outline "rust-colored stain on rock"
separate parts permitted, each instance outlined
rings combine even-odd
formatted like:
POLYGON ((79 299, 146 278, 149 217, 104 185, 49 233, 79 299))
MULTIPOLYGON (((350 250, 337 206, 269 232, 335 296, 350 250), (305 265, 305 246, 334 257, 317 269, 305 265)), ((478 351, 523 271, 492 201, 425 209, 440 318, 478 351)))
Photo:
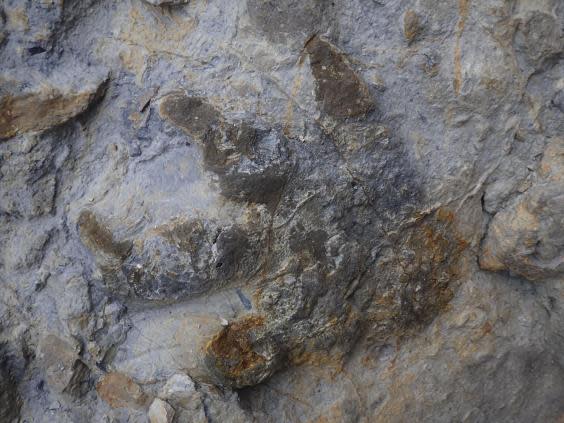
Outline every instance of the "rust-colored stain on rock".
POLYGON ((456 232, 456 215, 446 208, 440 208, 434 214, 424 217, 412 227, 405 230, 396 244, 395 250, 391 258, 382 262, 377 269, 382 274, 393 275, 393 279, 383 284, 377 290, 368 313, 368 321, 375 325, 373 332, 369 337, 376 340, 393 336, 403 337, 411 334, 419 328, 427 324, 442 311, 447 310, 454 293, 455 282, 460 279, 465 269, 463 255, 468 246, 468 242, 456 232))
POLYGON ((249 316, 240 320, 230 324, 220 331, 207 345, 206 351, 216 369, 227 379, 235 381, 244 380, 250 373, 266 364, 267 359, 255 351, 254 337, 254 333, 263 328, 265 319, 261 316, 249 316))

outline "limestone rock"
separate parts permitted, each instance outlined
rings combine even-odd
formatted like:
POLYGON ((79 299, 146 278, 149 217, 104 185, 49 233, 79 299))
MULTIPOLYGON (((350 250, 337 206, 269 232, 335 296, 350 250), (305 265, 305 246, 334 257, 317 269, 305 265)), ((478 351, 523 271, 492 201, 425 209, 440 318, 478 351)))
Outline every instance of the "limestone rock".
POLYGON ((208 385, 201 387, 205 397, 204 401, 205 409, 207 409, 207 414, 211 419, 221 421, 229 420, 235 423, 242 423, 250 421, 253 417, 246 410, 242 409, 240 399, 237 393, 227 389, 222 392, 208 385))
POLYGON ((416 39, 420 33, 422 29, 420 19, 416 12, 410 9, 405 12, 403 21, 404 23, 404 35, 408 43, 412 43, 416 39))
POLYGON ((39 358, 46 373, 46 380, 49 387, 61 393, 69 394, 75 397, 79 397, 85 394, 89 388, 90 371, 78 355, 78 346, 70 343, 54 335, 48 335, 41 341, 39 358))
MULTIPOLYGON (((174 407, 177 420, 180 421, 207 422, 206 412, 210 412, 209 403, 205 404, 206 398, 208 402, 211 397, 203 390, 202 392, 202 387, 198 390, 194 382, 188 375, 179 373, 174 375, 168 380, 159 393, 159 397, 164 399, 174 407)), ((214 405, 219 401, 216 399, 213 402, 214 405)))
POLYGON ((161 390, 160 395, 163 399, 179 402, 186 406, 193 400, 193 398, 197 393, 195 385, 192 379, 188 375, 182 374, 175 374, 168 380, 161 390))
POLYGON ((56 206, 57 184, 57 177, 51 171, 62 166, 68 154, 66 146, 57 143, 51 139, 43 139, 39 136, 29 136, 22 141, 18 147, 13 146, 7 148, 3 153, 3 158, 0 168, 2 175, 2 183, 0 187, 0 211, 9 215, 34 218, 52 214, 56 206))
POLYGON ((315 36, 306 44, 305 48, 310 57, 311 69, 316 81, 316 98, 323 112, 332 117, 339 119, 362 116, 374 109, 374 102, 366 84, 355 72, 344 54, 333 45, 323 38, 315 36))
POLYGON ((512 209, 499 212, 494 218, 483 246, 480 264, 484 269, 497 271, 507 270, 531 280, 537 280, 560 275, 564 270, 564 261, 561 228, 561 217, 564 207, 562 186, 540 186, 528 191, 512 209))
POLYGON ((36 1, 4 0, 0 10, 0 420, 67 422, 297 422, 559 422, 564 417, 564 285, 564 191, 563 1, 557 0, 403 0, 229 0, 36 1))
POLYGON ((293 0, 275 3, 268 0, 249 0, 246 5, 248 9, 250 19, 259 30, 264 37, 277 43, 287 43, 298 42, 303 45, 307 39, 316 33, 322 32, 323 24, 323 17, 328 8, 328 4, 322 0, 307 0, 297 1, 293 0))
POLYGON ((65 285, 61 296, 58 300, 58 308, 60 317, 66 320, 79 318, 89 312, 91 307, 89 288, 85 280, 79 277, 72 277, 65 285))
POLYGON ((105 79, 81 84, 80 88, 74 89, 49 83, 17 93, 5 93, 0 98, 0 140, 9 138, 29 132, 40 132, 64 123, 83 112, 95 101, 101 97, 105 89, 105 79))
POLYGON ((562 229, 562 218, 564 211, 564 143, 562 139, 553 139, 545 152, 539 171, 539 180, 508 208, 500 211, 494 216, 483 244, 479 263, 484 269, 496 271, 507 270, 531 280, 540 280, 550 277, 562 275, 564 271, 564 233, 562 229))
POLYGON ((99 396, 113 408, 138 408, 144 405, 146 401, 146 397, 141 387, 137 384, 128 376, 120 373, 112 372, 103 376, 96 386, 97 391, 99 396))
POLYGON ((174 416, 175 412, 171 405, 164 401, 158 398, 156 398, 151 404, 149 408, 148 415, 150 423, 172 423, 174 416))
POLYGON ((264 325, 264 318, 257 316, 250 316, 242 320, 229 325, 210 341, 207 348, 207 358, 212 372, 216 372, 222 384, 238 388, 256 385, 270 376, 276 369, 279 364, 279 354, 276 347, 267 340, 261 340, 260 332, 264 325))

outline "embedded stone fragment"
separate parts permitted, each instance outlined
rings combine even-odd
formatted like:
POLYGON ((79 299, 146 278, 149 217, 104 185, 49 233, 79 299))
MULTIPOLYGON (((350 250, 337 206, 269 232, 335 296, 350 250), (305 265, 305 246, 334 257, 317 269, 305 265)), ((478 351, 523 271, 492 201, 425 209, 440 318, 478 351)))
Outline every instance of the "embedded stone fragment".
POLYGON ((49 175, 40 180, 31 188, 31 216, 40 216, 52 212, 55 204, 56 186, 56 179, 54 175, 49 175))
POLYGON ((204 153, 204 159, 210 169, 219 175, 222 194, 226 197, 236 201, 271 204, 276 201, 287 180, 293 165, 287 146, 287 140, 280 132, 273 130, 263 130, 252 127, 245 122, 236 127, 232 126, 228 127, 225 134, 218 131, 210 132, 205 140, 204 153))
POLYGON ((108 227, 90 210, 84 210, 80 213, 77 224, 80 236, 83 243, 91 252, 94 256, 98 265, 107 278, 112 282, 120 279, 121 269, 121 264, 130 252, 132 245, 130 241, 117 241, 108 227))
POLYGON ((129 377, 122 373, 113 372, 105 375, 102 378, 98 383, 96 387, 99 396, 113 408, 140 408, 146 403, 146 397, 140 386, 129 377))
POLYGON ((534 187, 517 200, 514 206, 503 210, 497 213, 491 223, 481 251, 480 264, 483 269, 494 271, 501 271, 505 270, 524 277, 530 280, 539 280, 559 275, 564 273, 564 232, 562 224, 562 216, 564 216, 564 192, 562 184, 548 184, 534 187))
POLYGON ((197 388, 189 376, 185 374, 174 374, 166 383, 159 393, 159 397, 171 405, 174 410, 174 421, 180 422, 203 423, 211 421, 242 423, 248 422, 252 417, 241 409, 237 393, 224 386, 219 389, 215 386, 203 383, 198 384, 197 388))
POLYGON ((160 395, 163 399, 181 402, 188 402, 193 399, 194 395, 197 394, 195 385, 192 379, 187 374, 175 374, 168 380, 161 390, 160 395))
POLYGON ((178 218, 150 230, 131 241, 117 241, 110 230, 93 212, 86 210, 79 215, 78 226, 82 241, 94 255, 107 284, 117 295, 133 295, 137 298, 170 302, 193 295, 198 295, 221 286, 232 280, 247 277, 256 270, 263 236, 260 227, 249 230, 237 225, 219 227, 215 222, 198 219, 189 220, 178 218))
POLYGON ((78 221, 78 225, 81 236, 83 240, 91 249, 99 251, 102 253, 119 258, 124 258, 128 253, 131 247, 130 243, 124 242, 119 242, 115 241, 113 235, 107 227, 98 221, 98 219, 94 213, 87 210, 81 212, 78 221))
POLYGON ((165 401, 158 398, 156 398, 152 403, 149 409, 148 414, 149 419, 150 423, 172 423, 175 413, 175 411, 172 406, 165 401))
POLYGON ((322 112, 336 119, 343 119, 363 116, 372 110, 375 106, 367 85, 356 73, 343 52, 326 40, 318 36, 315 36, 307 42, 305 49, 309 55, 311 68, 316 82, 315 93, 322 112))
POLYGON ((174 375, 168 380, 159 393, 159 397, 165 400, 175 408, 175 415, 178 421, 206 422, 206 412, 204 409, 204 395, 196 389, 195 384, 188 375, 179 373, 174 375))
POLYGON ((230 324, 217 334, 208 344, 206 348, 206 362, 212 374, 217 377, 222 384, 236 388, 256 385, 270 376, 277 368, 279 356, 277 348, 268 338, 261 337, 261 333, 265 328, 264 318, 260 316, 249 316, 230 324))
POLYGON ((96 330, 92 340, 88 342, 87 347, 88 352, 92 361, 95 361, 98 366, 104 367, 107 362, 112 359, 112 353, 117 346, 123 343, 131 326, 129 322, 124 317, 126 311, 126 307, 117 301, 106 303, 103 311, 96 320, 96 330))
POLYGON ((539 176, 550 183, 564 181, 564 138, 553 138, 545 149, 539 169, 539 176))
POLYGON ((408 9, 404 15, 404 27, 403 32, 404 30, 404 35, 408 43, 412 43, 417 37, 420 33, 422 29, 421 23, 419 17, 415 11, 408 9))
POLYGON ((494 271, 508 271, 534 281, 564 274, 564 228, 563 224, 564 208, 564 139, 555 139, 547 148, 540 166, 538 182, 506 208, 497 213, 493 218, 482 246, 479 265, 484 269, 494 271))
POLYGON ((48 386, 57 392, 69 394, 74 397, 79 397, 85 394, 89 388, 90 371, 79 357, 79 346, 71 344, 55 335, 47 335, 40 343, 38 358, 44 369, 48 386))
POLYGON ((45 83, 38 86, 21 92, 4 94, 0 99, 0 140, 9 138, 28 132, 40 132, 64 123, 83 112, 94 102, 102 96, 105 90, 107 80, 99 80, 84 84, 77 88, 71 88, 55 83, 45 83))

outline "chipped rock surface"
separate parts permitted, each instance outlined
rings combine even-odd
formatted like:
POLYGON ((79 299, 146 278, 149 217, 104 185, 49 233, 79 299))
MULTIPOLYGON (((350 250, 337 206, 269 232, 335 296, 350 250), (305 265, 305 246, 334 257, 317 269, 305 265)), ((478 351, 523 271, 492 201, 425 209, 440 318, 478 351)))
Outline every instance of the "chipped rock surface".
POLYGON ((33 423, 320 422, 561 422, 564 418, 564 5, 560 0, 417 0, 232 0, 72 0, 40 1, 4 0, 0 12, 0 421, 33 423))
POLYGON ((177 5, 188 3, 191 0, 144 0, 146 1, 150 4, 152 4, 158 6, 177 5))
MULTIPOLYGON (((87 81, 78 81, 81 86, 77 89, 55 86, 49 81, 41 81, 41 86, 20 92, 16 94, 8 92, 2 94, 0 101, 1 112, 0 117, 0 139, 7 139, 19 134, 30 132, 40 132, 62 124, 86 110, 90 104, 96 100, 102 93, 104 87, 103 80, 93 82, 87 81)), ((28 84, 28 81, 10 81, 2 81, 3 85, 21 85, 28 84)), ((0 92, 5 91, 5 87, 0 87, 0 92)))
POLYGON ((148 415, 150 423, 172 423, 174 416, 174 409, 166 402, 156 397, 149 408, 148 415))
POLYGON ((552 138, 545 150, 539 169, 538 175, 525 192, 517 197, 513 203, 495 215, 491 222, 483 244, 480 259, 481 266, 485 269, 495 271, 509 271, 533 281, 546 278, 564 275, 564 160, 564 138, 552 138))

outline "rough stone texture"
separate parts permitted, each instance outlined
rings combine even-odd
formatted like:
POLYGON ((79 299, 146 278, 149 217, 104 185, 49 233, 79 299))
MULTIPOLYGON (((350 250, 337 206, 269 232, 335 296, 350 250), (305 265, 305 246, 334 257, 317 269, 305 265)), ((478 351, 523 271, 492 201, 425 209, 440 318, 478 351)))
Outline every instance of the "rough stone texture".
POLYGON ((4 348, 2 348, 2 355, 0 363, 0 419, 8 423, 17 421, 21 405, 21 400, 16 389, 13 388, 17 383, 10 368, 9 359, 5 354, 4 348))
POLYGON ((146 3, 152 4, 158 6, 177 5, 188 3, 191 0, 144 0, 148 2, 146 3))
POLYGON ((403 22, 404 20, 404 35, 408 43, 412 43, 419 35, 423 28, 421 24, 420 19, 416 12, 410 9, 405 12, 403 22))
MULTIPOLYGON (((3 86, 0 86, 0 92, 2 96, 0 100, 0 139, 11 138, 19 134, 30 132, 39 132, 60 125, 86 110, 88 106, 102 95, 104 87, 104 80, 91 82, 87 81, 75 82, 81 87, 76 90, 55 86, 49 81, 41 81, 41 86, 36 88, 25 88, 20 92, 12 93, 7 90, 9 86, 26 86, 29 81, 2 81, 3 86)), ((60 80, 64 76, 58 76, 60 80)))
POLYGON ((88 383, 89 375, 89 368, 79 359, 79 345, 73 345, 65 340, 61 339, 55 335, 48 335, 42 339, 38 350, 38 354, 37 358, 41 368, 45 373, 45 379, 49 386, 60 393, 66 393, 76 396, 80 396, 89 389, 88 383))
POLYGON ((158 398, 156 398, 151 404, 149 408, 148 415, 150 423, 172 423, 175 413, 173 408, 166 402, 158 398))
POLYGON ((450 0, 446 1, 352 0, 197 0, 51 1, 5 0, 0 6, 0 347, 0 421, 81 423, 162 422, 560 422, 564 417, 564 4, 558 0, 450 0))
POLYGON ((539 168, 538 177, 525 192, 514 200, 513 204, 497 213, 492 220, 482 247, 480 263, 484 269, 495 271, 509 271, 533 281, 550 277, 557 277, 564 274, 564 197, 564 138, 552 138, 545 151, 539 168))
POLYGON ((143 405, 145 402, 145 396, 140 386, 127 376, 120 373, 108 373, 102 377, 96 388, 99 396, 113 408, 129 408, 143 405))

